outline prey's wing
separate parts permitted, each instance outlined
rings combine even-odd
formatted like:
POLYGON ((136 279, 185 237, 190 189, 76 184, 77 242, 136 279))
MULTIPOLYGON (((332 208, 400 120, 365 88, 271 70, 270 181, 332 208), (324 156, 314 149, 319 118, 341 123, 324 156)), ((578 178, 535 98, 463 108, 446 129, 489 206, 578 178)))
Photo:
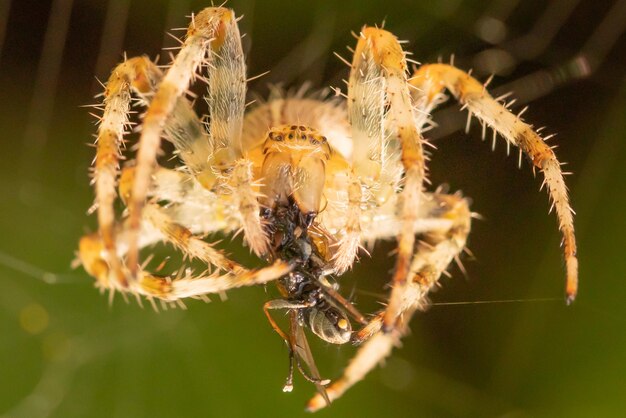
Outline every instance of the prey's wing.
MULTIPOLYGON (((308 369, 310 376, 318 382, 322 380, 318 369, 313 358, 307 338, 303 328, 299 323, 297 319, 297 314, 295 310, 291 310, 290 314, 291 328, 291 333, 290 338, 292 339, 291 344, 296 355, 308 369)), ((318 392, 324 399, 329 406, 330 404, 330 400, 328 396, 324 385, 319 383, 315 383, 318 392)))

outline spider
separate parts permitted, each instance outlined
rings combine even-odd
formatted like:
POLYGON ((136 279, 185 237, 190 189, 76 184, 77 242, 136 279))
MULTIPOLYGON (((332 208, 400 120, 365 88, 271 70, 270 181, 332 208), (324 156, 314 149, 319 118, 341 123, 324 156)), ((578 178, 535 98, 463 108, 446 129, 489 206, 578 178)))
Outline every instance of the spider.
POLYGON ((164 72, 145 56, 127 59, 116 67, 106 84, 92 173, 99 230, 79 240, 79 260, 101 289, 169 303, 181 305, 184 298, 206 298, 207 294, 276 281, 283 298, 267 302, 264 308, 270 322, 290 349, 290 373, 283 390, 290 391, 294 361, 305 377, 317 384, 318 392, 308 403, 308 410, 318 410, 341 395, 389 355, 407 330, 412 314, 428 305, 427 297, 449 265, 464 250, 472 216, 466 199, 459 194, 447 194, 441 189, 427 190, 424 132, 429 128, 431 111, 447 99, 446 89, 469 113, 511 145, 516 146, 542 174, 562 232, 566 272, 566 299, 573 302, 577 289, 577 262, 572 210, 558 159, 536 131, 486 91, 486 86, 451 64, 419 65, 409 77, 407 54, 396 37, 382 28, 365 26, 357 36, 346 94, 324 99, 302 95, 275 94, 245 113, 246 72, 236 15, 230 8, 210 7, 193 16, 180 50, 164 72), (366 318, 342 297, 334 281, 355 264, 360 248, 375 241, 396 239, 397 250, 387 307, 366 318), (329 343, 343 344, 349 341, 361 345, 340 378, 331 383, 319 377, 303 332, 304 327, 329 343), (190 259, 200 260, 207 268, 200 274, 187 267, 171 277, 151 272, 139 260, 139 250, 158 241, 169 242, 190 259), (242 235, 252 252, 269 263, 267 267, 251 270, 230 259, 203 236, 217 232, 242 235), (133 99, 147 109, 142 117, 135 162, 119 169, 133 99), (186 92, 195 79, 208 84, 207 100, 210 112, 206 123, 194 111, 186 92), (162 137, 172 143, 182 164, 176 171, 156 164, 162 137), (290 333, 282 331, 269 313, 278 308, 290 312, 290 333), (116 186, 127 211, 119 221, 115 215, 116 186), (352 323, 363 324, 353 332, 352 323))

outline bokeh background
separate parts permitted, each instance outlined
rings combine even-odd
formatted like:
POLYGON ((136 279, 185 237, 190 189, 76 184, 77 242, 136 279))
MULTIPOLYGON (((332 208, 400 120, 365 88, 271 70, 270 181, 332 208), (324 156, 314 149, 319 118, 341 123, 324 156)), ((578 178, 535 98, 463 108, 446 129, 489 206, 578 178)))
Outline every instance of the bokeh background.
MULTIPOLYGON (((412 320, 412 333, 389 360, 319 416, 476 417, 622 416, 626 410, 626 221, 626 37, 626 2, 622 0, 486 1, 256 1, 232 0, 227 4, 246 16, 241 22, 250 76, 270 70, 270 74, 251 83, 250 90, 266 95, 268 82, 291 87, 310 80, 315 88, 340 85, 348 70, 332 53, 350 57, 344 46, 356 43, 350 34, 365 24, 382 24, 409 43, 417 61, 448 60, 453 52, 458 65, 483 79, 495 72, 492 88, 497 93, 514 91, 517 111, 530 104, 524 118, 557 134, 559 159, 566 161, 578 232, 581 273, 580 297, 571 308, 563 303, 564 272, 554 214, 547 216, 548 199, 525 161, 518 171, 516 154, 508 158, 501 140, 493 153, 480 139, 480 127, 474 124, 468 136, 462 132, 466 117, 451 103, 435 115, 440 127, 430 133, 438 148, 429 169, 433 185, 445 183, 473 198, 473 209, 485 218, 474 222, 469 246, 476 258, 465 257, 466 277, 454 266, 436 295, 431 309, 412 320)), ((314 387, 298 376, 293 394, 280 392, 288 368, 285 345, 266 322, 260 306, 277 292, 270 286, 229 291, 228 301, 188 302, 188 310, 154 311, 116 299, 111 308, 82 269, 69 269, 79 236, 95 229, 95 217, 85 214, 93 199, 87 175, 93 152, 94 120, 81 105, 91 104, 100 88, 94 77, 104 80, 123 53, 158 55, 162 47, 175 45, 164 31, 188 24, 185 16, 206 6, 206 1, 149 0, 0 0, 0 417, 51 417, 299 416, 314 387)), ((374 309, 383 296, 392 264, 391 245, 382 245, 342 280, 343 289, 365 310, 374 309)), ((314 343, 315 355, 325 377, 337 377, 355 349, 314 343)), ((256 262, 236 243, 225 242, 229 250, 252 266, 256 262)))

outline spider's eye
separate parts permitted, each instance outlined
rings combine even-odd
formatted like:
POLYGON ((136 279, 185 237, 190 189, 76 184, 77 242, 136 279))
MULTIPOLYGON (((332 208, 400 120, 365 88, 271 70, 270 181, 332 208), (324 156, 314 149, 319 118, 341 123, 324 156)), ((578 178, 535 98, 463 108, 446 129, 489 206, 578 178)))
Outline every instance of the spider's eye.
POLYGON ((279 142, 283 141, 283 136, 281 135, 276 135, 272 138, 276 141, 279 142))

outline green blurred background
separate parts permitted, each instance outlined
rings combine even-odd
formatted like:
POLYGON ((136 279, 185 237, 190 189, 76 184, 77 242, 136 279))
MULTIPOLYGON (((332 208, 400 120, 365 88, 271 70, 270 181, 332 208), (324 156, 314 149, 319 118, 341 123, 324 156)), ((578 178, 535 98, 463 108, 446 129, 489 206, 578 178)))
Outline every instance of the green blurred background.
MULTIPOLYGON (((271 74, 251 83, 250 89, 265 95, 268 83, 284 82, 286 88, 310 80, 314 87, 340 86, 348 71, 332 54, 333 50, 349 57, 344 45, 355 45, 350 32, 386 20, 386 27, 410 43, 407 47, 423 63, 456 54, 456 63, 484 80, 490 71, 497 74, 491 86, 499 93, 513 89, 520 103, 532 102, 525 119, 558 134, 558 157, 566 162, 578 230, 581 279, 579 298, 571 308, 563 303, 564 272, 555 218, 547 215, 548 199, 525 161, 518 171, 516 154, 508 158, 501 140, 494 153, 480 138, 480 128, 475 124, 468 136, 461 132, 466 117, 452 104, 436 114, 440 127, 431 133, 438 147, 430 167, 433 184, 447 183, 474 199, 472 209, 485 217, 474 222, 469 245, 476 259, 464 258, 467 278, 455 267, 433 298, 435 305, 412 321, 412 333, 388 361, 319 416, 521 417, 588 416, 623 416, 626 412, 626 227, 626 39, 621 34, 626 24, 625 1, 559 0, 548 2, 510 0, 472 1, 236 1, 227 4, 245 17, 241 23, 251 76, 271 69, 271 74)), ((207 2, 164 0, 1 0, 0 13, 0 417, 52 417, 299 416, 314 388, 298 376, 293 394, 280 392, 287 370, 287 349, 265 320, 260 306, 276 294, 272 286, 230 291, 228 301, 188 302, 188 309, 157 312, 117 299, 111 308, 82 269, 69 269, 78 238, 95 227, 95 217, 85 215, 94 197, 86 174, 94 152, 88 145, 95 130, 92 117, 79 105, 92 104, 98 88, 94 75, 104 80, 124 50, 130 55, 146 53, 153 57, 174 41, 164 36, 165 29, 187 25, 185 16, 204 7, 207 2)), ((391 245, 381 245, 340 282, 364 310, 375 309, 389 277, 391 245)), ((337 377, 355 349, 314 343, 315 355, 325 377, 337 377)), ((235 243, 227 247, 251 265, 256 263, 235 243)))

